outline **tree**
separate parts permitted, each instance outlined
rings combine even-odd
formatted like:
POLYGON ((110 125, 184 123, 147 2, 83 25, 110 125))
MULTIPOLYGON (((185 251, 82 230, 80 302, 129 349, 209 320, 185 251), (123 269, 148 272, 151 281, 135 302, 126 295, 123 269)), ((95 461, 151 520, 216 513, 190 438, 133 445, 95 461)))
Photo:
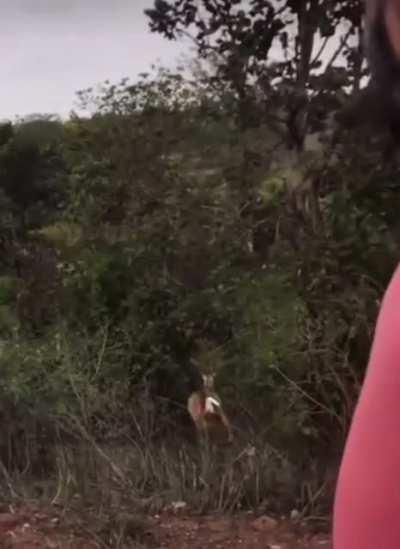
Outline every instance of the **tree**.
POLYGON ((11 201, 14 215, 19 219, 19 229, 23 232, 36 227, 50 219, 52 214, 62 205, 62 183, 64 172, 64 167, 60 150, 60 144, 63 133, 63 128, 59 121, 37 119, 37 117, 30 120, 13 125, 9 124, 3 125, 0 131, 0 188, 11 201))
POLYGON ((326 121, 332 109, 338 108, 338 93, 331 94, 332 89, 344 91, 350 83, 356 92, 364 75, 361 42, 361 20, 363 9, 361 0, 334 2, 330 0, 281 0, 274 2, 266 0, 225 0, 221 2, 205 0, 199 3, 192 0, 176 1, 156 0, 153 8, 145 11, 149 18, 151 31, 161 34, 170 40, 189 35, 194 42, 201 57, 206 58, 215 53, 218 59, 218 78, 222 78, 231 88, 237 99, 237 113, 241 123, 245 128, 252 119, 251 113, 255 92, 261 92, 271 120, 280 112, 287 134, 288 146, 303 150, 306 135, 318 129, 324 117, 326 121), (348 72, 340 68, 338 61, 343 61, 347 62, 348 72), (327 54, 333 43, 333 54, 327 54), (322 98, 325 103, 321 109, 322 98))
POLYGON ((152 9, 146 10, 151 30, 172 41, 188 36, 194 43, 201 59, 212 61, 210 82, 219 90, 229 88, 239 151, 232 154, 233 176, 227 179, 230 188, 238 189, 238 202, 243 220, 247 220, 253 250, 258 251, 267 272, 274 264, 285 265, 286 272, 292 271, 292 279, 306 307, 306 322, 314 350, 305 355, 307 366, 304 382, 317 401, 326 403, 328 422, 335 421, 343 438, 356 394, 354 387, 354 370, 361 376, 365 365, 369 328, 375 313, 375 300, 381 284, 386 282, 392 270, 399 229, 391 218, 392 205, 398 202, 397 167, 384 160, 385 132, 361 130, 354 123, 355 118, 362 119, 368 129, 372 118, 370 96, 364 89, 368 74, 363 49, 362 23, 363 5, 361 1, 301 0, 266 1, 156 0, 152 9), (279 137, 272 151, 258 146, 266 127, 272 128, 279 137), (317 387, 321 380, 332 388, 319 394, 317 387), (342 386, 336 380, 345 380, 342 386))

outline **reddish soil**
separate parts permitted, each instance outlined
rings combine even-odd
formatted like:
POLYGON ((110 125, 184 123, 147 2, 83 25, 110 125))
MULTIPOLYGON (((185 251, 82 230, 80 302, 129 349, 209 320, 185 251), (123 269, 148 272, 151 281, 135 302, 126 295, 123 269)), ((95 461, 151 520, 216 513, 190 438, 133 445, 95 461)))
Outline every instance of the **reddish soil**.
POLYGON ((304 527, 287 520, 278 521, 266 515, 258 517, 252 514, 239 514, 232 517, 216 515, 194 517, 183 511, 179 512, 167 511, 158 515, 125 520, 123 531, 119 528, 115 518, 107 523, 107 528, 98 528, 99 522, 88 525, 88 520, 75 513, 72 515, 54 507, 43 509, 25 506, 17 509, 6 507, 0 510, 0 548, 11 549, 93 549, 111 547, 126 547, 186 549, 308 549, 332 549, 327 535, 311 533, 304 527), (126 541, 118 544, 122 531, 126 541))
POLYGON ((223 516, 208 516, 200 517, 178 516, 161 516, 156 519, 156 531, 159 537, 160 547, 175 549, 261 549, 331 549, 331 544, 327 535, 307 533, 305 528, 286 520, 278 521, 266 515, 258 517, 248 513, 231 517, 223 516))
POLYGON ((60 513, 55 509, 48 509, 41 511, 35 507, 27 507, 16 509, 11 506, 6 510, 4 507, 0 512, 0 549, 38 549, 94 549, 100 547, 87 536, 75 532, 73 528, 69 528, 64 524, 60 513))

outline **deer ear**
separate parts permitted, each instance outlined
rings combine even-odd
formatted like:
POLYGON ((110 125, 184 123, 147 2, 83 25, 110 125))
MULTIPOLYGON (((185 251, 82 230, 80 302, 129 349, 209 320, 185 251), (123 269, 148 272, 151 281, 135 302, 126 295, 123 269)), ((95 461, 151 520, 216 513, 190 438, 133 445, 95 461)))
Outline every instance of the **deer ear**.
POLYGON ((384 3, 384 10, 383 17, 387 35, 390 45, 395 56, 397 60, 400 60, 400 0, 386 0, 384 3))

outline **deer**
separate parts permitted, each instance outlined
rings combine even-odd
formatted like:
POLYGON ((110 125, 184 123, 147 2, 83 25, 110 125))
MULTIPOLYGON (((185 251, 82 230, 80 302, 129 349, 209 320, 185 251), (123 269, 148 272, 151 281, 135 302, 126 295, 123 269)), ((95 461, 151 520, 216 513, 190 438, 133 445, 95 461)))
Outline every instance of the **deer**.
POLYGON ((206 375, 202 375, 203 384, 202 388, 191 393, 187 401, 187 409, 194 423, 200 438, 209 441, 221 441, 224 437, 230 444, 233 440, 233 434, 231 425, 223 409, 221 400, 215 391, 214 386, 214 379, 215 375, 211 374, 206 375))

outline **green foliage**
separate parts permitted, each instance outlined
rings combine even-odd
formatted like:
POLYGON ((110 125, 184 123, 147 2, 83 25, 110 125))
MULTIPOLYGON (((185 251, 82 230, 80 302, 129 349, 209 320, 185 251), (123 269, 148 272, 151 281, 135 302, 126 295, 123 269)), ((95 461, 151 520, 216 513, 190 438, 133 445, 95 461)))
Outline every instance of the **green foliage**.
POLYGON ((23 232, 39 226, 45 221, 49 221, 57 209, 61 207, 63 197, 62 182, 64 178, 64 167, 59 149, 59 145, 63 132, 61 123, 57 121, 39 119, 35 118, 29 121, 22 121, 13 126, 11 124, 3 125, 0 138, 0 191, 11 204, 3 206, 2 210, 8 209, 8 215, 13 214, 13 223, 19 231, 23 232))
POLYGON ((15 281, 12 277, 6 276, 2 276, 0 279, 0 305, 6 305, 10 303, 13 299, 15 295, 15 281))

